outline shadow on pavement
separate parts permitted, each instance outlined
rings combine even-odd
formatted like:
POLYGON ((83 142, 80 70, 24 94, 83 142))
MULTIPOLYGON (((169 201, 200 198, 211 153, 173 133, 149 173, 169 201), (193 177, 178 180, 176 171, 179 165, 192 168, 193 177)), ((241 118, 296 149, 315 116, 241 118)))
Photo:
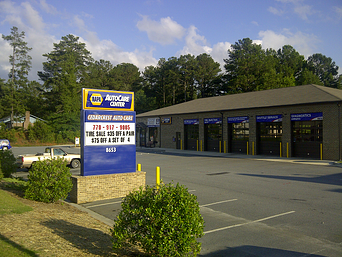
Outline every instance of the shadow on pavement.
POLYGON ((226 256, 233 257, 285 257, 283 256, 290 257, 301 257, 305 256, 316 257, 325 257, 321 255, 320 255, 297 252, 277 249, 261 247, 246 245, 244 246, 235 247, 231 248, 228 248, 214 252, 209 253, 204 255, 200 254, 199 256, 204 257, 228 257, 226 256))
POLYGON ((342 186, 342 173, 338 173, 320 176, 314 177, 291 176, 283 176, 269 175, 251 174, 241 173, 238 175, 257 177, 286 180, 295 181, 305 182, 316 183, 334 185, 342 186))

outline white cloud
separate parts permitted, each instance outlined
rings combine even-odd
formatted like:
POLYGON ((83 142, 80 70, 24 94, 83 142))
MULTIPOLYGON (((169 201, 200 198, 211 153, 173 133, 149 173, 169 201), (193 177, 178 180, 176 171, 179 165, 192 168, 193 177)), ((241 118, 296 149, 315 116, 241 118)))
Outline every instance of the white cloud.
POLYGON ((285 28, 282 34, 278 34, 273 31, 269 30, 265 31, 259 31, 259 35, 262 39, 262 44, 263 48, 271 48, 276 50, 280 49, 283 45, 290 45, 294 47, 298 52, 306 57, 306 58, 314 53, 318 40, 316 36, 311 34, 305 34, 301 32, 293 33, 286 29, 285 28))
POLYGON ((52 14, 54 15, 58 13, 56 8, 53 6, 47 3, 46 4, 46 0, 40 0, 40 6, 42 10, 43 10, 47 13, 52 14))
POLYGON ((24 16, 24 23, 26 28, 29 27, 31 27, 37 30, 41 30, 40 31, 44 30, 45 24, 43 21, 43 20, 37 11, 27 2, 24 2, 20 5, 24 8, 21 9, 21 14, 23 18, 24 16))
POLYGON ((186 44, 181 51, 177 52, 177 56, 190 54, 196 56, 205 53, 209 54, 216 62, 220 63, 221 69, 223 70, 224 63, 224 59, 228 59, 228 49, 230 49, 231 45, 229 42, 219 42, 212 47, 208 43, 205 37, 198 34, 196 26, 190 26, 186 35, 185 40, 186 44))
POLYGON ((273 14, 281 16, 283 13, 283 11, 278 9, 274 7, 269 7, 268 10, 270 12, 273 14))
MULTIPOLYGON (((24 31, 25 35, 24 41, 28 43, 27 46, 33 49, 28 53, 32 58, 32 67, 29 76, 29 80, 38 80, 37 71, 42 71, 42 64, 46 59, 41 55, 51 51, 53 47, 53 43, 56 42, 55 37, 48 34, 44 31, 46 26, 42 18, 29 2, 24 2, 17 6, 14 2, 9 1, 0 2, 0 12, 5 17, 2 21, 2 23, 8 23, 11 27, 16 26, 19 32, 24 31)), ((8 78, 8 74, 11 69, 8 58, 13 53, 9 43, 1 38, 0 41, 1 50, 0 59, 0 78, 8 78)))
POLYGON ((298 4, 304 1, 302 0, 276 0, 276 1, 284 3, 289 3, 298 4))
POLYGON ((227 59, 228 57, 228 51, 231 47, 231 44, 228 42, 219 42, 213 46, 211 53, 212 58, 217 62, 220 63, 221 69, 223 72, 224 70, 224 66, 225 64, 224 59, 227 59))
POLYGON ((198 55, 204 53, 210 54, 212 50, 208 45, 206 40, 204 36, 197 34, 197 28, 194 26, 190 26, 189 30, 188 28, 187 34, 185 38, 185 45, 183 49, 178 53, 181 55, 190 54, 194 55, 198 55))
POLYGON ((253 44, 262 45, 262 40, 252 40, 252 42, 253 44))
MULTIPOLYGON (((298 16, 302 19, 307 21, 308 20, 310 15, 316 14, 319 11, 314 10, 313 7, 314 6, 302 4, 305 1, 301 0, 276 0, 279 2, 283 3, 285 7, 286 4, 290 4, 291 8, 292 11, 298 16)), ((285 11, 274 7, 270 7, 269 6, 268 11, 276 15, 283 15, 285 11)))
POLYGON ((311 15, 315 14, 316 12, 317 11, 313 10, 312 6, 306 5, 299 5, 294 7, 294 11, 300 18, 304 20, 308 20, 308 16, 311 15))
POLYGON ((11 68, 9 61, 9 56, 11 52, 11 47, 8 42, 2 39, 2 35, 1 33, 0 42, 0 47, 1 51, 0 52, 0 78, 4 79, 8 79, 8 74, 11 68))
MULTIPOLYGON (((0 22, 18 27, 19 32, 25 31, 25 40, 32 49, 29 54, 32 58, 32 67, 29 76, 29 80, 38 80, 37 71, 42 71, 43 67, 42 63, 47 59, 41 55, 49 53, 53 50, 53 44, 58 43, 60 39, 48 33, 46 24, 35 8, 28 2, 24 2, 19 5, 11 1, 2 1, 0 4, 0 14, 4 17, 0 22)), ((148 52, 136 50, 133 52, 128 52, 121 49, 110 40, 99 40, 96 32, 88 29, 86 22, 81 18, 91 18, 93 17, 82 12, 81 16, 77 15, 69 16, 70 20, 65 21, 72 26, 77 28, 79 34, 84 36, 75 35, 80 37, 80 42, 86 43, 86 47, 92 54, 93 58, 97 60, 102 59, 110 61, 114 65, 121 63, 132 63, 142 70, 149 65, 156 65, 158 61, 153 56, 153 48, 148 52)), ((9 63, 9 58, 12 50, 8 42, 3 40, 1 36, 0 41, 0 78, 7 79, 11 67, 9 63)), ((57 13, 56 9, 42 0, 39 7, 49 13, 57 13)))
POLYGON ((342 17, 342 7, 339 7, 335 6, 334 9, 337 14, 340 20, 342 17))
POLYGON ((251 22, 251 23, 256 26, 259 26, 258 22, 254 21, 251 22))
POLYGON ((15 24, 18 26, 24 26, 24 23, 22 22, 20 14, 21 14, 20 10, 13 2, 9 1, 3 1, 1 2, 0 3, 0 13, 5 17, 2 21, 2 23, 5 23, 6 22, 10 24, 15 24))
POLYGON ((171 19, 170 17, 162 18, 158 21, 151 20, 148 16, 142 16, 143 19, 137 22, 137 28, 141 31, 147 32, 148 38, 153 41, 159 43, 163 45, 173 44, 176 39, 180 39, 184 36, 185 30, 181 25, 171 19))
POLYGON ((101 41, 97 40, 97 44, 80 38, 80 41, 85 43, 88 50, 92 53, 92 57, 96 60, 103 59, 109 61, 114 65, 122 63, 131 63, 135 65, 142 71, 146 66, 153 65, 157 65, 157 60, 153 56, 153 51, 148 52, 144 52, 137 50, 133 52, 128 52, 121 49, 114 43, 110 40, 103 40, 101 41))

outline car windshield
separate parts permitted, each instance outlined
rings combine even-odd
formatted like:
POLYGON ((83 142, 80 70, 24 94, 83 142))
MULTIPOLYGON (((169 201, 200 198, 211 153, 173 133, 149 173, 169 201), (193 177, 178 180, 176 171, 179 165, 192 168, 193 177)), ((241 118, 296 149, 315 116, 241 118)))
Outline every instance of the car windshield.
POLYGON ((59 149, 54 149, 54 155, 56 156, 60 156, 65 154, 65 152, 63 150, 59 149))
POLYGON ((7 140, 0 140, 0 144, 3 145, 8 145, 9 143, 9 141, 7 140))

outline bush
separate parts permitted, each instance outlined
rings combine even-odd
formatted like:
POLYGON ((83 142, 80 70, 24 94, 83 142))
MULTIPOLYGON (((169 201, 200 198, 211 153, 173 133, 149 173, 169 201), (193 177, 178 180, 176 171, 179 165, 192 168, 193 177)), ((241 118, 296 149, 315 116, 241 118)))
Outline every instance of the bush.
POLYGON ((125 197, 122 203, 122 210, 115 221, 112 231, 113 245, 114 250, 129 246, 140 246, 145 252, 154 256, 196 256, 200 251, 201 247, 201 243, 197 242, 197 238, 203 236, 204 221, 199 212, 199 206, 196 196, 189 193, 185 187, 178 184, 175 186, 172 184, 162 184, 158 189, 148 186, 144 189, 132 192, 125 197))
POLYGON ((16 163, 16 159, 13 154, 11 150, 1 151, 0 149, 0 172, 2 172, 3 176, 6 177, 11 177, 11 174, 15 172, 16 172, 17 168, 16 163))
POLYGON ((54 140, 54 134, 52 131, 51 127, 44 122, 37 120, 32 127, 31 123, 28 129, 28 140, 32 142, 34 141, 39 140, 42 142, 53 142, 54 140))
POLYGON ((2 186, 6 188, 11 189, 22 192, 23 194, 27 187, 27 181, 26 181, 22 178, 5 178, 4 177, 2 186))
POLYGON ((0 181, 2 181, 4 177, 4 176, 1 169, 1 162, 0 165, 0 181))
POLYGON ((72 185, 70 169, 68 168, 65 160, 60 158, 52 160, 47 160, 35 162, 29 172, 27 188, 25 192, 25 198, 37 201, 46 202, 46 203, 55 202, 61 199, 65 199, 72 188, 72 185))

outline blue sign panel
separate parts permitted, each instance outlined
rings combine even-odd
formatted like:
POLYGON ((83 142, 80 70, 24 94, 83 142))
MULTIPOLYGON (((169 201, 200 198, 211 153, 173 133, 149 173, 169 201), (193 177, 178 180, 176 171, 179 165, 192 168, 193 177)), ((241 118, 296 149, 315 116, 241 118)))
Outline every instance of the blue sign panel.
POLYGON ((323 113, 321 112, 317 112, 319 113, 305 113, 295 114, 291 114, 291 121, 308 121, 323 120, 323 113))
POLYGON ((135 133, 135 120, 136 122, 135 112, 129 111, 122 112, 112 111, 82 110, 81 115, 83 125, 81 131, 82 139, 82 156, 83 160, 81 174, 82 176, 134 172, 136 171, 136 156, 135 133))
POLYGON ((134 111, 134 92, 125 92, 105 90, 87 89, 83 89, 83 109, 100 110, 107 110, 130 111, 134 111))
POLYGON ((247 116, 243 116, 241 117, 228 117, 227 120, 228 123, 249 123, 249 117, 247 116))
POLYGON ((170 117, 163 117, 165 118, 161 118, 161 124, 165 125, 169 125, 172 124, 172 118, 170 117))
POLYGON ((282 115, 264 115, 262 116, 256 116, 256 122, 282 122, 282 115))
POLYGON ((222 124, 222 118, 205 118, 204 120, 204 124, 222 124))
POLYGON ((199 123, 199 119, 185 119, 184 121, 184 125, 198 125, 199 123))

